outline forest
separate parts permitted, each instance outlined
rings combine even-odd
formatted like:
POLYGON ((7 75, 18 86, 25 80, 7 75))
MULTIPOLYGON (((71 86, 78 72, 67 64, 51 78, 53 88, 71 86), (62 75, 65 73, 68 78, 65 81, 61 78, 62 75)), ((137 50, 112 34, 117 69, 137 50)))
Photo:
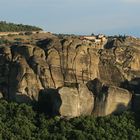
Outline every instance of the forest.
POLYGON ((50 118, 47 114, 44 113, 39 111, 39 108, 37 104, 33 106, 25 104, 20 104, 13 102, 9 102, 5 100, 1 99, 0 102, 0 139, 3 140, 139 140, 140 138, 140 119, 139 121, 140 116, 136 113, 128 111, 118 115, 110 115, 103 117, 96 117, 92 115, 88 116, 83 116, 75 118, 70 119, 62 118, 58 116, 50 118))
POLYGON ((27 25, 20 24, 8 23, 5 21, 0 21, 0 32, 13 32, 28 31, 39 31, 43 29, 40 28, 35 26, 27 25))

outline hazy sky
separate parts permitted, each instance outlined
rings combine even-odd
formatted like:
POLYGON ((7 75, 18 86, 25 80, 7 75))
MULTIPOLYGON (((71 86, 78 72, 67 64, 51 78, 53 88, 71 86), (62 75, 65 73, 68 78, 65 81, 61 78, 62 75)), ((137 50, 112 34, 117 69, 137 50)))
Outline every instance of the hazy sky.
POLYGON ((110 35, 117 34, 124 34, 138 36, 140 37, 140 0, 0 0, 0 20, 5 20, 9 22, 22 23, 27 24, 31 24, 36 25, 41 27, 45 30, 57 33, 68 33, 81 34, 102 33, 110 35))

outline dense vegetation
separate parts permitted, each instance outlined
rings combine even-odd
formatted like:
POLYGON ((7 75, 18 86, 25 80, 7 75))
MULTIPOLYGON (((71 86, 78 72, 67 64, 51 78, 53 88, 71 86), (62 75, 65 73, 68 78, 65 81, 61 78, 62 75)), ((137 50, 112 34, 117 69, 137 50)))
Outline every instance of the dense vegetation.
POLYGON ((41 28, 34 26, 20 24, 8 23, 4 21, 1 21, 0 24, 0 32, 13 32, 28 31, 38 31, 43 30, 41 28))
POLYGON ((75 118, 68 120, 57 117, 49 119, 46 115, 33 110, 32 108, 33 107, 26 104, 18 104, 13 102, 9 103, 8 102, 4 100, 0 100, 0 139, 3 140, 139 140, 140 138, 140 131, 135 114, 131 112, 126 112, 120 115, 114 115, 103 117, 98 117, 96 118, 92 116, 83 117, 75 118))

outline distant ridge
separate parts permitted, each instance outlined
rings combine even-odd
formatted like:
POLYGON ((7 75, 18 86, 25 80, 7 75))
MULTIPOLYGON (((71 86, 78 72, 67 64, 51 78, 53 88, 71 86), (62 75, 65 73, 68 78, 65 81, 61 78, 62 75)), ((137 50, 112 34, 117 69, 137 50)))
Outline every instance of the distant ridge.
POLYGON ((28 25, 18 24, 12 23, 8 23, 5 21, 0 21, 0 32, 13 32, 28 31, 39 31, 43 30, 39 27, 28 25))

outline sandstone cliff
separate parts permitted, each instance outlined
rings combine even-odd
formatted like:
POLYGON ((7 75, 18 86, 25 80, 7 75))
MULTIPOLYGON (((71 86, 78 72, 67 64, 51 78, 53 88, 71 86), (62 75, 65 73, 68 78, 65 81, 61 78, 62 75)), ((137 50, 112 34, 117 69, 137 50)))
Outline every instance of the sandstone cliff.
POLYGON ((72 116, 77 116, 81 115, 94 113, 98 115, 105 115, 114 112, 119 104, 123 104, 126 108, 130 108, 132 94, 125 90, 118 87, 125 88, 121 85, 126 81, 131 81, 135 78, 140 77, 140 59, 139 55, 140 51, 140 39, 129 37, 110 37, 105 39, 91 40, 74 36, 65 36, 61 37, 50 35, 44 39, 40 39, 33 44, 27 44, 9 45, 11 46, 4 45, 0 47, 0 92, 4 98, 17 101, 18 102, 25 102, 38 101, 39 92, 42 90, 46 90, 50 88, 59 89, 58 92, 62 101, 60 108, 59 113, 65 116, 69 115, 72 116), (90 81, 96 79, 94 78, 98 78, 102 83, 108 87, 106 99, 105 97, 104 101, 98 107, 100 110, 104 105, 104 113, 97 113, 97 106, 95 113, 94 108, 99 101, 96 94, 85 86, 90 81), (84 86, 79 86, 79 84, 84 86))

